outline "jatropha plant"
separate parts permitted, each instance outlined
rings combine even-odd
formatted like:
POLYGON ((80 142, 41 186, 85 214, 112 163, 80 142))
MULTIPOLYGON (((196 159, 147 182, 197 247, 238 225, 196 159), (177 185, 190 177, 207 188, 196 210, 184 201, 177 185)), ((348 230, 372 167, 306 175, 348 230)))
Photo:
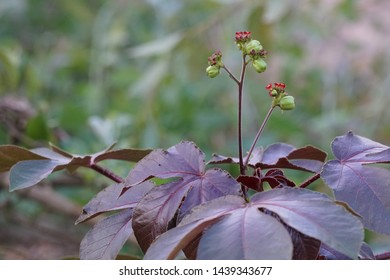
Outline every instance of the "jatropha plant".
POLYGON ((112 146, 99 153, 83 156, 73 155, 54 146, 28 150, 17 146, 5 145, 0 147, 0 171, 9 171, 10 191, 32 187, 53 172, 64 169, 72 171, 80 167, 91 168, 115 182, 96 195, 84 208, 76 223, 80 223, 103 213, 115 212, 97 223, 84 237, 80 246, 80 259, 115 259, 129 237, 133 232, 146 259, 172 259, 176 258, 205 259, 390 259, 390 252, 376 255, 364 241, 365 228, 378 233, 390 235, 390 170, 377 165, 390 163, 390 147, 349 132, 334 139, 331 145, 334 159, 327 160, 327 153, 313 146, 297 147, 283 143, 276 143, 264 148, 256 145, 272 113, 278 109, 285 111, 295 109, 294 97, 289 94, 284 83, 278 82, 267 84, 265 98, 270 99, 270 107, 259 127, 249 150, 244 154, 242 140, 242 102, 246 69, 252 67, 258 73, 264 72, 267 67, 265 60, 267 53, 259 41, 252 38, 251 32, 236 32, 235 41, 243 59, 239 78, 223 63, 221 50, 209 56, 206 72, 209 77, 215 78, 224 70, 237 86, 238 98, 238 157, 215 155, 206 164, 205 155, 193 142, 183 141, 167 149, 146 150, 128 149, 114 150, 112 146), (111 159, 137 162, 124 179, 101 166, 100 161, 111 159), (333 190, 334 198, 306 188, 320 179, 333 190), (284 173, 285 169, 308 173, 308 179, 302 182, 293 181, 284 173), (217 166, 223 164, 237 165, 240 173, 236 178, 217 166))

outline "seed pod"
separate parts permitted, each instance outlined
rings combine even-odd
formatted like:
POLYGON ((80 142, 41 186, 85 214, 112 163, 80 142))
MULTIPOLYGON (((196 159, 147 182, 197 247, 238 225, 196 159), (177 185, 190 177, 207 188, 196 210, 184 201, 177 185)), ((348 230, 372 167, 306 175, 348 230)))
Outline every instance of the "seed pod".
POLYGON ((206 69, 206 71, 207 75, 211 78, 213 78, 219 75, 220 71, 220 68, 218 66, 214 65, 210 66, 209 65, 206 69))
POLYGON ((282 97, 279 103, 280 108, 283 110, 291 110, 295 108, 295 104, 294 97, 289 95, 282 97))
POLYGON ((250 40, 245 46, 245 53, 249 55, 253 50, 255 54, 256 53, 257 53, 263 49, 262 45, 261 44, 258 40, 250 40))
POLYGON ((265 71, 267 67, 267 66, 266 62, 262 59, 258 59, 253 61, 252 60, 252 64, 255 70, 259 73, 261 73, 265 71))

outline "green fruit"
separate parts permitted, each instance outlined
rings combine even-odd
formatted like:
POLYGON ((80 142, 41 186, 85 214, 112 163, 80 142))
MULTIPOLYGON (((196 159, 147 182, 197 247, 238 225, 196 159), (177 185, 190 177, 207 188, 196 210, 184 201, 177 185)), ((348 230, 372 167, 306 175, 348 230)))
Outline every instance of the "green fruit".
POLYGON ((274 89, 270 91, 269 94, 270 96, 275 97, 279 95, 278 91, 275 89, 274 89))
POLYGON ((245 53, 249 55, 253 50, 256 54, 257 53, 263 49, 262 45, 261 44, 258 40, 250 40, 245 46, 245 53))
POLYGON ((252 62, 252 64, 255 70, 259 73, 261 73, 265 71, 267 67, 267 66, 266 62, 262 59, 257 59, 252 62))
POLYGON ((206 68, 206 72, 209 77, 212 78, 213 78, 219 75, 220 71, 220 68, 219 67, 215 65, 211 65, 206 68))
POLYGON ((279 105, 282 110, 291 110, 295 108, 295 103, 294 98, 295 97, 287 95, 289 96, 285 96, 280 100, 279 105))

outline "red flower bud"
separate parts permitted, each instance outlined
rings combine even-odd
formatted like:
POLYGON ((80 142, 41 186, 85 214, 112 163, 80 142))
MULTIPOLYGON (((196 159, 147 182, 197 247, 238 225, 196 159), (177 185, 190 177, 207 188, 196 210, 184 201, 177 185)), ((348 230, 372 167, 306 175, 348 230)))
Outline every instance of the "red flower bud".
POLYGON ((236 32, 235 35, 235 41, 238 42, 245 42, 251 39, 251 32, 247 31, 242 31, 240 32, 236 32))
POLYGON ((282 95, 280 94, 285 94, 285 90, 286 86, 284 83, 280 82, 275 82, 273 83, 274 84, 270 83, 265 87, 271 97, 276 97, 282 95))

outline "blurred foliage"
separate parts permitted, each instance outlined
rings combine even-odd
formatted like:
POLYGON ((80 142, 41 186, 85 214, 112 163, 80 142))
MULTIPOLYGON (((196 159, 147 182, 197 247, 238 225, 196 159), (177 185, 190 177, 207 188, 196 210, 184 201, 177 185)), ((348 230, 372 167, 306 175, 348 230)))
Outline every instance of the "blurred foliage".
MULTIPOLYGON (((102 0, 69 1, 63 0, 1 0, 0 5, 0 105, 11 96, 16 107, 4 106, 15 113, 16 117, 6 110, 0 111, 0 144, 13 143, 29 147, 44 145, 49 141, 73 153, 86 154, 101 150, 117 140, 119 148, 135 147, 140 148, 169 147, 184 139, 193 140, 210 156, 212 152, 229 155, 237 155, 236 124, 236 86, 225 73, 214 79, 209 79, 205 74, 208 56, 217 49, 222 50, 224 63, 238 76, 241 59, 233 40, 235 31, 250 30, 268 51, 268 70, 260 76, 249 68, 244 99, 244 143, 247 150, 270 103, 264 86, 270 82, 286 82, 288 92, 295 96, 297 108, 290 112, 275 112, 259 144, 266 145, 275 142, 287 142, 297 147, 312 144, 329 152, 331 139, 350 130, 388 145, 390 141, 390 97, 388 90, 390 85, 389 18, 390 2, 377 0, 358 1, 344 0, 311 1, 307 0, 282 1, 278 0, 207 0, 203 1, 153 0, 142 1, 102 0)), ((115 166, 122 174, 126 174, 128 166, 121 167, 115 166)), ((85 172, 86 179, 91 181, 91 173, 85 172)))

